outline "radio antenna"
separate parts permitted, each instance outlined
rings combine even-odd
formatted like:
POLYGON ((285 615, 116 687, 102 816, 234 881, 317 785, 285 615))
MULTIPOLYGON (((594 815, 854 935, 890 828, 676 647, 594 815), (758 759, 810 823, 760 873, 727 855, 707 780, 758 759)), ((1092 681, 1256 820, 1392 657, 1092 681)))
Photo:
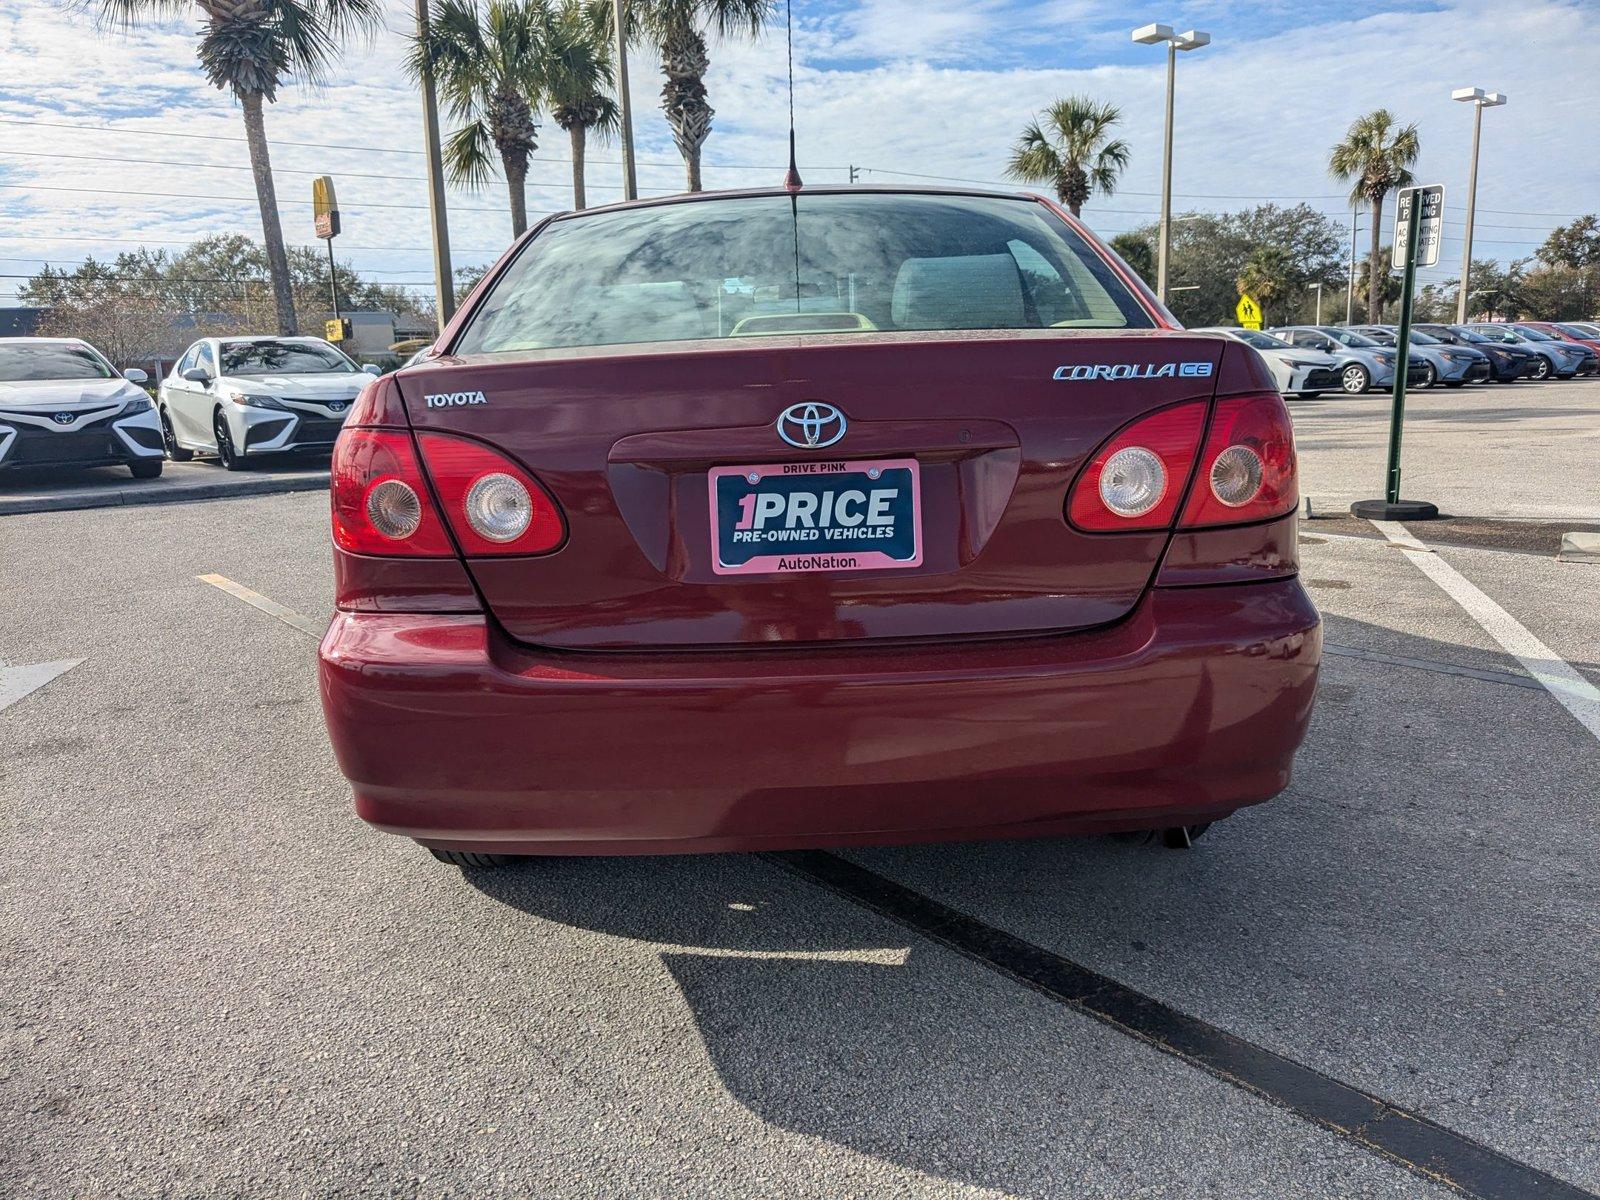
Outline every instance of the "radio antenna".
POLYGON ((797 166, 794 106, 794 83, 792 17, 792 0, 785 0, 787 53, 788 57, 788 93, 789 115, 788 133, 789 139, 789 163, 783 186, 791 191, 799 190, 803 185, 797 166))

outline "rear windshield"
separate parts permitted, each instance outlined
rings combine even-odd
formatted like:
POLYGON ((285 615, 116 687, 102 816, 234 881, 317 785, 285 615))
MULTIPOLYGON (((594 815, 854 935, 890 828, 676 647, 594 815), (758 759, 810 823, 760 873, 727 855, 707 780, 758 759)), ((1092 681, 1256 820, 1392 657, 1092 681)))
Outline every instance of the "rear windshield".
POLYGON ((87 345, 66 343, 0 345, 0 382, 107 379, 114 377, 115 373, 108 363, 87 345))
POLYGON ((559 219, 533 239, 488 295, 452 349, 466 353, 811 332, 877 332, 967 329, 1150 328, 1152 320, 1117 276, 1076 234, 1033 201, 983 197, 876 194, 816 194, 713 199, 559 219))
POLYGON ((282 374, 349 373, 359 370, 350 359, 330 345, 321 343, 263 340, 251 342, 225 342, 221 344, 221 374, 229 376, 264 376, 282 374))

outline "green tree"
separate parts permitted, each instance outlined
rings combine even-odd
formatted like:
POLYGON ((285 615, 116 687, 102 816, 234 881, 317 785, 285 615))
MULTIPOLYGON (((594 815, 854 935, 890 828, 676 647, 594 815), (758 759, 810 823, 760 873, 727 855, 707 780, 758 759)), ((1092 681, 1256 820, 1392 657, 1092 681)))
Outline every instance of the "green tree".
POLYGON ((1029 122, 1013 148, 1006 173, 1012 179, 1051 186, 1060 202, 1075 216, 1081 215, 1082 206, 1096 192, 1107 197, 1114 193, 1120 175, 1131 159, 1128 143, 1110 136, 1121 116, 1119 108, 1078 94, 1053 102, 1039 118, 1029 122))
MULTIPOLYGON (((175 338, 182 344, 207 334, 253 333, 270 327, 275 308, 268 272, 268 257, 262 244, 241 235, 219 235, 199 240, 175 255, 143 249, 121 253, 109 264, 90 257, 71 270, 47 267, 18 289, 22 302, 50 309, 44 326, 52 333, 86 338, 121 363, 144 361, 173 353, 175 338)), ((285 249, 296 319, 303 326, 319 325, 330 313, 327 258, 322 247, 290 246, 285 249)), ((433 318, 432 307, 404 289, 366 279, 342 261, 334 269, 344 311, 374 310, 433 318)))
POLYGON ((1352 184, 1350 198, 1352 203, 1364 200, 1371 206, 1371 226, 1367 294, 1371 299, 1369 318, 1374 324, 1382 321, 1382 288, 1379 281, 1383 200, 1390 190, 1411 184, 1413 178, 1410 170, 1421 150, 1416 124, 1400 126, 1388 109, 1379 109, 1358 118, 1349 128, 1343 140, 1331 149, 1329 161, 1330 175, 1352 184))
POLYGON ((1369 274, 1366 279, 1357 279, 1354 290, 1357 306, 1366 306, 1370 313, 1373 309, 1371 287, 1375 279, 1378 285, 1377 310, 1381 312, 1384 307, 1399 300, 1402 292, 1402 277, 1394 273, 1392 266, 1392 246, 1382 246, 1379 255, 1379 269, 1376 276, 1369 274))
POLYGON ((686 169, 686 191, 702 191, 702 149, 709 135, 715 110, 709 105, 704 79, 709 67, 708 32, 724 39, 739 37, 758 38, 773 13, 772 0, 631 0, 628 9, 631 37, 647 36, 659 51, 665 82, 661 93, 663 110, 686 169))
MULTIPOLYGON (((1308 323, 1315 314, 1315 284, 1323 284, 1325 313, 1331 296, 1342 296, 1347 275, 1343 259, 1345 233, 1338 222, 1305 204, 1285 207, 1269 204, 1231 213, 1187 213, 1172 225, 1171 267, 1174 286, 1169 304, 1179 320, 1188 325, 1233 323, 1239 279, 1252 255, 1264 247, 1281 251, 1278 268, 1282 283, 1273 317, 1275 323, 1308 323)), ((1158 231, 1153 222, 1122 236, 1152 243, 1158 231)))
POLYGON ((551 13, 544 49, 547 98, 554 121, 570 135, 575 210, 587 207, 584 173, 587 138, 591 131, 602 136, 613 132, 619 124, 619 108, 608 94, 615 81, 605 22, 592 6, 576 0, 568 0, 551 13))
POLYGON ((241 105, 279 331, 287 336, 298 331, 288 263, 277 205, 264 124, 264 105, 275 101, 279 87, 290 77, 310 86, 320 82, 341 44, 349 35, 373 33, 380 21, 380 0, 191 0, 96 0, 103 22, 126 28, 143 21, 164 21, 193 9, 200 20, 199 60, 209 80, 220 90, 230 91, 241 105))
POLYGON ((1538 264, 1527 271, 1520 281, 1520 297, 1525 307, 1523 314, 1532 319, 1556 321, 1588 319, 1600 310, 1600 261, 1584 266, 1538 264))
POLYGON ((1537 257, 1549 266, 1579 268, 1600 265, 1600 219, 1593 214, 1577 218, 1567 225, 1554 228, 1537 252, 1537 257))
POLYGON ((1150 241, 1136 232, 1127 232, 1113 237, 1110 241, 1110 246, 1145 282, 1154 286, 1156 268, 1154 252, 1150 241))
POLYGON ((1266 314, 1275 307, 1276 301, 1299 283, 1299 275, 1290 253, 1281 246, 1263 245, 1251 250, 1234 281, 1241 296, 1247 294, 1257 301, 1262 311, 1264 323, 1268 323, 1266 314))
POLYGON ((538 145, 535 115, 545 88, 543 43, 549 21, 548 8, 539 0, 489 0, 481 10, 476 0, 432 0, 427 40, 414 38, 406 66, 413 79, 430 70, 451 117, 461 124, 444 142, 446 172, 455 183, 481 188, 491 178, 496 155, 506 182, 514 237, 527 230, 526 180, 529 158, 538 145))

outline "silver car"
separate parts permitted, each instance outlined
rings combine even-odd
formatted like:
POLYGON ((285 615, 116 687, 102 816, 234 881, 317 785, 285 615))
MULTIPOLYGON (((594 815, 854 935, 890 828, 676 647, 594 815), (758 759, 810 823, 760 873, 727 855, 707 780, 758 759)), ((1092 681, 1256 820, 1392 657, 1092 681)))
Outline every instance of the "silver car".
POLYGON ((1329 354, 1336 360, 1341 391, 1357 396, 1373 387, 1392 388, 1398 352, 1352 330, 1334 326, 1307 325, 1273 328, 1269 333, 1297 347, 1329 354))
POLYGON ((176 461, 187 461, 196 453, 215 453, 226 470, 240 470, 246 458, 309 449, 327 449, 332 445, 357 394, 378 368, 360 366, 332 344, 312 337, 225 337, 203 339, 188 348, 159 387, 158 408, 167 454, 176 461))
POLYGON ((1299 348, 1264 332, 1238 327, 1207 327, 1194 332, 1213 332, 1225 334, 1257 350, 1272 374, 1281 393, 1298 398, 1309 398, 1340 387, 1340 378, 1335 357, 1319 351, 1299 348))
MULTIPOLYGON (((1468 382, 1479 382, 1489 379, 1491 366, 1488 356, 1471 346, 1460 344, 1448 344, 1413 327, 1410 331, 1411 356, 1422 359, 1424 366, 1423 377, 1418 381, 1422 387, 1430 388, 1440 384, 1450 387, 1459 387, 1468 382)), ((1399 327, 1387 325, 1353 326, 1355 331, 1388 345, 1396 345, 1399 327)))

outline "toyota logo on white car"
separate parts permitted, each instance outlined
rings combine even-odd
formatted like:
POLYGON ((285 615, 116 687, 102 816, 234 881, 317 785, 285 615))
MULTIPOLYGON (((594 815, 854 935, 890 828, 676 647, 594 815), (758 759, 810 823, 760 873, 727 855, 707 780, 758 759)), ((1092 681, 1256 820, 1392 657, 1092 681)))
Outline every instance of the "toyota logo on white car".
POLYGON ((841 440, 847 430, 847 422, 843 413, 832 405, 808 402, 790 406, 782 412, 776 422, 776 429, 780 437, 789 444, 802 449, 825 448, 841 440))

